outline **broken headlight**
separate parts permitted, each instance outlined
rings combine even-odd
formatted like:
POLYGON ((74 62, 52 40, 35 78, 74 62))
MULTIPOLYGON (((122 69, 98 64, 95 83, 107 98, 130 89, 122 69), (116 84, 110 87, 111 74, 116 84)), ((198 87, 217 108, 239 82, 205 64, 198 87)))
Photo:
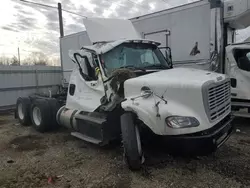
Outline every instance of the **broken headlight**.
POLYGON ((169 116, 171 117, 167 117, 165 121, 166 121, 167 126, 168 126, 175 129, 183 128, 196 127, 200 125, 199 121, 196 118, 192 117, 176 116, 169 116))

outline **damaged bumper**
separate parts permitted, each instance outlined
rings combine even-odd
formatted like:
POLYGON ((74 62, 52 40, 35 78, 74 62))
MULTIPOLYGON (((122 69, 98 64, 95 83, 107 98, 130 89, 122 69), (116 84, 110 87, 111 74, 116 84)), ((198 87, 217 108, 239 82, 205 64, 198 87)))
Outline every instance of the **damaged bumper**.
POLYGON ((224 144, 231 135, 233 132, 234 128, 231 122, 232 122, 233 118, 229 115, 221 121, 221 122, 210 129, 200 132, 197 133, 178 136, 164 136, 163 140, 170 150, 174 152, 175 153, 183 153, 193 155, 203 155, 213 152, 217 149, 224 144))

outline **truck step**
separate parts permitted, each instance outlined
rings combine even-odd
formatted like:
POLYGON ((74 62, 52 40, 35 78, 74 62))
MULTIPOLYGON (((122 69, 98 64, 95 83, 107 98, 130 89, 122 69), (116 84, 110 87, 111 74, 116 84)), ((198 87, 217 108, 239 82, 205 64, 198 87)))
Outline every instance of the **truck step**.
POLYGON ((247 108, 250 107, 250 103, 242 102, 232 102, 231 105, 234 106, 243 107, 247 108))
POLYGON ((237 117, 250 118, 250 113, 238 111, 233 111, 233 113, 232 111, 233 115, 237 117))
POLYGON ((95 114, 89 113, 91 114, 78 114, 74 117, 78 120, 84 120, 89 122, 93 122, 93 123, 101 125, 102 124, 106 121, 106 116, 99 116, 95 114))
POLYGON ((85 135, 78 132, 72 132, 71 135, 82 140, 95 144, 100 145, 102 145, 102 141, 91 137, 85 135))
POLYGON ((81 112, 81 113, 75 115, 76 122, 77 126, 77 133, 73 133, 74 135, 75 136, 83 140, 96 144, 100 145, 104 145, 115 139, 120 136, 120 127, 119 122, 117 122, 112 119, 105 114, 103 114, 96 112, 89 113, 85 112, 81 112), (110 119, 109 121, 107 120, 110 119))

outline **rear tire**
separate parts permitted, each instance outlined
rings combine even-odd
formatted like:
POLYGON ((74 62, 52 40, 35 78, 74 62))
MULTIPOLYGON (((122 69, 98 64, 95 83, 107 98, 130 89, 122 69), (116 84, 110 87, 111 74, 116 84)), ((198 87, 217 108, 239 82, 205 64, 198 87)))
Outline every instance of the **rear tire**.
POLYGON ((42 133, 47 131, 50 129, 51 119, 51 109, 47 100, 45 99, 35 99, 33 102, 32 106, 31 104, 31 118, 32 124, 35 129, 35 130, 42 133))
POLYGON ((142 150, 141 145, 140 135, 138 127, 135 123, 135 119, 132 113, 126 112, 121 117, 121 129, 123 142, 124 148, 124 158, 130 170, 138 170, 141 168, 143 161, 144 158, 142 150))
POLYGON ((60 108, 61 107, 59 103, 56 99, 52 98, 48 99, 47 100, 47 101, 50 107, 51 115, 51 119, 50 123, 51 125, 50 130, 54 130, 60 127, 59 126, 59 125, 56 119, 56 117, 57 113, 60 108))
POLYGON ((16 113, 15 115, 16 117, 19 121, 21 125, 27 126, 31 124, 30 114, 30 110, 31 102, 29 98, 25 97, 20 97, 17 99, 16 108, 16 113))

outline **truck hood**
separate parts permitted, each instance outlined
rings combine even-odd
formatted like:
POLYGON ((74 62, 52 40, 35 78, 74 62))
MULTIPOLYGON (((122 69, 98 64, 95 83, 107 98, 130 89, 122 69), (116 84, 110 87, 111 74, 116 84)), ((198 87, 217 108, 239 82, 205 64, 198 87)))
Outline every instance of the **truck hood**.
POLYGON ((198 88, 201 90, 202 85, 206 83, 207 82, 212 82, 216 83, 221 81, 225 79, 226 77, 225 75, 207 71, 189 68, 175 68, 173 69, 165 70, 142 76, 127 80, 125 83, 125 96, 135 95, 136 93, 137 95, 140 90, 142 88, 137 86, 147 86, 154 90, 154 92, 160 92, 164 91, 168 88, 198 88))
POLYGON ((176 68, 157 72, 127 80, 124 84, 124 91, 126 100, 122 103, 122 108, 126 110, 135 112, 139 118, 157 134, 172 135, 176 135, 192 133, 207 130, 218 123, 230 113, 230 110, 228 106, 228 101, 230 104, 230 92, 229 80, 225 75, 201 70, 188 68, 176 68), (195 117, 200 122, 200 126, 194 128, 182 129, 172 129, 166 126, 165 122, 165 118, 171 116, 178 116, 195 117), (214 113, 211 112, 210 105, 214 105, 214 103, 210 103, 208 95, 210 96, 209 89, 213 88, 213 91, 223 92, 226 97, 225 101, 219 108, 225 110, 212 121, 210 116, 214 113), (147 86, 153 93, 153 95, 147 98, 141 96, 141 90, 143 86, 147 86))

